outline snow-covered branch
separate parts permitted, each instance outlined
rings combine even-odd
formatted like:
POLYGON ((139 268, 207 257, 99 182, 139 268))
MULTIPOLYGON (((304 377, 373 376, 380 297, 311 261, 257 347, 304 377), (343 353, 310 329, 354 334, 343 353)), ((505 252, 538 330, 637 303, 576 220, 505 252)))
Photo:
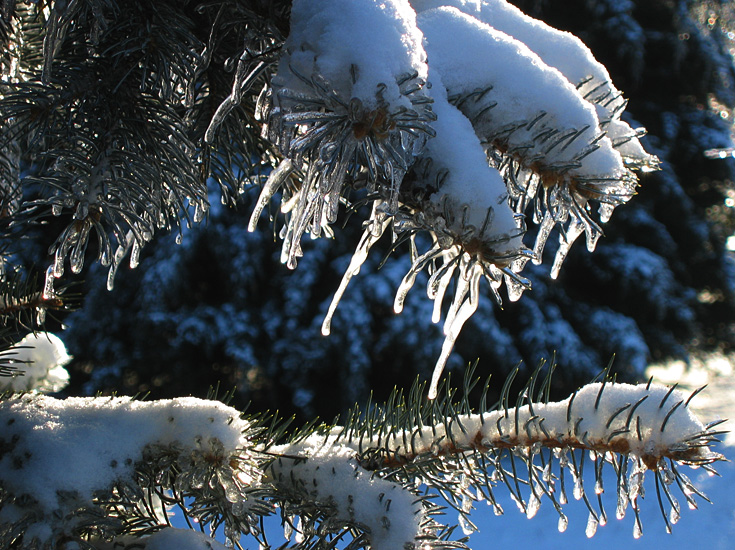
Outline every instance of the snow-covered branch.
MULTIPOLYGON (((413 481, 439 489, 459 511, 461 523, 469 534, 473 529, 468 515, 473 501, 483 498, 492 503, 498 513, 503 513, 493 494, 500 489, 508 489, 521 511, 531 517, 535 515, 544 496, 550 500, 560 516, 560 531, 566 528, 567 520, 561 508, 566 502, 565 474, 572 478, 574 498, 584 500, 590 511, 587 535, 592 536, 598 524, 608 521, 601 496, 604 491, 602 476, 606 465, 616 473, 616 516, 621 520, 630 504, 635 514, 635 537, 643 534, 639 514, 645 471, 653 472, 660 503, 664 494, 670 508, 664 519, 668 530, 679 518, 680 508, 672 490, 677 485, 690 507, 697 508, 693 495, 700 494, 681 469, 681 465, 706 466, 723 458, 708 447, 719 433, 714 429, 720 422, 704 425, 688 408, 692 396, 683 395, 675 389, 652 384, 632 385, 606 382, 589 384, 562 402, 546 403, 520 399, 528 404, 509 407, 506 399, 498 410, 479 414, 457 413, 460 408, 447 399, 425 417, 416 411, 416 405, 398 401, 344 427, 335 427, 329 433, 311 436, 303 441, 272 449, 287 456, 324 456, 336 451, 342 456, 349 448, 362 467, 376 473, 387 472, 409 484, 413 481), (595 476, 594 492, 589 495, 584 485, 583 470, 587 452, 590 456, 595 476), (593 505, 590 496, 598 501, 593 505)), ((324 482, 316 468, 311 474, 324 482)))
POLYGON ((459 522, 467 535, 473 531, 470 513, 476 500, 486 499, 497 513, 503 512, 495 494, 507 490, 522 512, 533 517, 545 498, 558 510, 562 531, 568 523, 562 508, 569 492, 589 507, 588 536, 608 520, 602 500, 606 489, 615 495, 613 502, 618 519, 631 507, 635 515, 635 537, 643 533, 639 515, 646 471, 653 475, 667 528, 677 521, 681 510, 674 490, 677 486, 691 508, 696 506, 697 490, 682 470, 683 465, 708 468, 723 457, 709 448, 719 433, 690 413, 691 397, 664 386, 616 384, 611 381, 589 384, 561 402, 536 401, 535 376, 512 408, 506 390, 497 409, 472 413, 464 398, 457 402, 448 391, 429 401, 417 385, 407 400, 397 394, 385 405, 351 413, 343 426, 323 426, 293 433, 282 442, 284 431, 265 418, 242 418, 237 411, 218 402, 188 398, 146 403, 123 398, 74 398, 60 400, 38 395, 17 395, 0 401, 0 423, 6 427, 0 440, 0 516, 5 526, 0 534, 4 548, 65 548, 63 540, 87 541, 94 548, 105 548, 104 541, 144 537, 171 526, 170 514, 180 512, 191 525, 198 523, 236 543, 244 533, 268 544, 259 521, 280 509, 287 536, 299 548, 309 548, 318 542, 346 538, 352 547, 402 548, 463 546, 462 540, 449 540, 451 527, 439 523, 441 509, 433 497, 438 494, 459 513, 459 522), (613 469, 617 482, 613 490, 603 486, 603 471, 613 469), (594 491, 585 488, 584 465, 594 470, 594 491))

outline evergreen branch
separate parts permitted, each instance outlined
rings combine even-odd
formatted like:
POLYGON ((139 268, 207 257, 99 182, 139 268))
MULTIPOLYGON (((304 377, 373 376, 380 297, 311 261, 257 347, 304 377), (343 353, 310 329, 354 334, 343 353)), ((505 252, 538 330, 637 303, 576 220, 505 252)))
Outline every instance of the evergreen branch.
MULTIPOLYGON (((705 466, 724 458, 709 449, 719 432, 697 420, 687 408, 688 403, 672 389, 654 385, 617 384, 608 379, 585 386, 568 399, 555 403, 533 400, 538 369, 520 393, 515 408, 509 405, 507 384, 497 410, 469 413, 466 392, 457 402, 454 391, 446 387, 435 400, 426 401, 420 388, 411 389, 408 402, 400 391, 393 394, 384 406, 371 408, 363 415, 352 412, 344 426, 327 427, 295 442, 271 447, 268 452, 284 455, 271 465, 271 476, 276 486, 318 502, 335 498, 327 487, 335 486, 320 471, 326 467, 340 468, 346 459, 359 478, 361 470, 410 490, 419 481, 442 495, 448 504, 456 509, 466 533, 474 530, 468 515, 479 494, 495 503, 494 492, 505 485, 523 513, 532 518, 544 497, 549 498, 560 516, 560 529, 568 524, 561 506, 565 501, 564 472, 571 474, 575 498, 583 499, 590 511, 589 536, 606 517, 600 496, 604 491, 602 483, 605 464, 616 473, 617 516, 622 517, 629 503, 638 514, 639 496, 646 470, 653 471, 659 496, 670 503, 672 518, 679 512, 670 488, 674 482, 691 494, 691 482, 681 474, 678 465, 705 466), (593 456, 595 493, 598 497, 598 506, 593 505, 584 484, 585 454, 593 456), (559 470, 559 476, 551 475, 552 468, 559 470)), ((437 511, 429 507, 420 512, 432 517, 437 511)), ((438 527, 433 523, 423 531, 426 536, 438 527)), ((670 525, 661 499, 666 525, 670 525)), ((636 536, 642 525, 636 520, 636 536)), ((464 387, 472 387, 468 377, 464 387)))

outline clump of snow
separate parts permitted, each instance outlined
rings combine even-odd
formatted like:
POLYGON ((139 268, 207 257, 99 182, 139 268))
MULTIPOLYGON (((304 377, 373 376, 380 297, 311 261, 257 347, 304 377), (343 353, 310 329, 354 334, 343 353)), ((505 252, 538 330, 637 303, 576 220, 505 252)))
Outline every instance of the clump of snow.
POLYGON ((641 167, 645 170, 656 164, 656 158, 646 153, 639 141, 641 132, 633 129, 620 118, 626 103, 621 92, 615 87, 607 70, 593 55, 589 48, 577 37, 570 33, 556 29, 524 13, 517 7, 504 0, 410 0, 418 13, 442 6, 451 6, 505 34, 521 42, 536 54, 544 64, 557 70, 578 90, 579 94, 594 106, 608 136, 624 159, 633 166, 641 167))
POLYGON ((456 236, 465 233, 468 228, 459 226, 462 222, 475 228, 477 236, 486 241, 496 241, 496 252, 503 253, 519 250, 522 244, 515 218, 507 200, 507 192, 504 181, 498 171, 488 165, 486 156, 469 120, 455 107, 449 104, 445 97, 439 97, 435 95, 433 109, 438 118, 433 125, 437 135, 427 143, 424 156, 432 159, 432 173, 448 172, 438 192, 432 194, 431 201, 438 205, 446 204, 454 219, 444 221, 456 236), (486 224, 489 215, 491 223, 486 224), (480 234, 482 228, 485 232, 480 234))
POLYGON ((590 154, 584 154, 591 142, 601 134, 600 123, 595 109, 559 71, 546 65, 526 44, 452 7, 443 7, 419 13, 418 23, 426 38, 426 48, 432 68, 439 72, 450 97, 459 96, 460 109, 472 120, 476 132, 483 138, 491 140, 506 139, 509 149, 524 148, 523 155, 529 158, 537 157, 548 165, 582 164, 572 170, 576 175, 618 177, 626 173, 621 157, 613 148, 610 140, 604 137, 597 142, 598 148, 590 154), (551 141, 534 139, 550 131, 566 138, 554 148, 550 147, 551 141), (479 100, 469 95, 483 90, 479 100))
POLYGON ((18 392, 35 390, 42 392, 58 392, 69 384, 69 372, 63 367, 73 359, 68 353, 62 339, 51 333, 41 332, 29 334, 16 344, 0 355, 1 359, 10 363, 16 369, 9 377, 0 377, 0 391, 7 390, 18 392))
POLYGON ((331 519, 340 523, 359 525, 367 529, 372 549, 378 550, 400 549, 413 546, 422 531, 421 526, 426 517, 420 500, 416 495, 399 484, 382 478, 359 465, 356 451, 348 446, 327 444, 322 436, 314 435, 298 443, 271 448, 270 452, 284 455, 271 465, 270 479, 284 490, 295 494, 297 502, 304 499, 324 509, 332 508, 336 517, 331 519), (299 459, 287 458, 292 456, 304 457, 299 459))
POLYGON ((143 539, 137 539, 138 543, 145 542, 144 550, 226 550, 227 547, 219 543, 215 539, 197 531, 189 529, 166 528, 143 539))
MULTIPOLYGON (((536 403, 533 407, 523 406, 507 415, 503 410, 485 414, 483 418, 476 417, 476 425, 465 422, 463 427, 473 426, 488 441, 510 437, 529 445, 535 440, 566 440, 580 442, 589 446, 614 447, 616 442, 620 442, 626 453, 646 460, 659 458, 682 450, 693 449, 697 459, 708 460, 718 456, 706 447, 688 447, 707 430, 702 422, 692 413, 687 404, 688 396, 671 388, 655 384, 649 386, 612 383, 595 383, 587 385, 565 400, 553 403, 536 403), (526 427, 518 432, 517 427, 526 427)), ((461 437, 458 432, 450 438, 461 437)))
POLYGON ((249 425, 237 411, 218 402, 189 398, 144 402, 125 397, 56 399, 38 395, 12 396, 0 401, 0 423, 3 427, 0 442, 7 451, 0 458, 0 483, 6 491, 17 497, 24 495, 32 497, 43 512, 48 513, 63 508, 61 494, 74 494, 83 502, 91 503, 96 492, 108 490, 117 480, 131 481, 136 462, 142 460, 144 449, 151 445, 177 445, 183 454, 207 450, 215 440, 222 444, 226 453, 232 453, 245 444, 242 433, 249 425))
POLYGON ((451 6, 522 42, 542 59, 544 63, 559 70, 572 84, 576 85, 590 77, 600 82, 605 82, 608 90, 612 86, 609 74, 605 67, 595 59, 591 51, 579 38, 568 32, 556 29, 524 13, 518 8, 505 0, 411 0, 411 3, 418 13, 443 6, 451 6))
POLYGON ((185 528, 167 527, 150 535, 141 537, 129 536, 117 537, 113 542, 94 541, 94 547, 98 550, 228 550, 227 546, 223 545, 214 538, 196 530, 185 528))
MULTIPOLYGON (((474 448, 480 440, 483 446, 491 447, 508 442, 529 447, 538 442, 551 446, 586 447, 600 451, 609 450, 640 458, 649 467, 663 457, 689 453, 683 460, 695 463, 708 462, 722 458, 707 447, 698 445, 698 439, 705 436, 707 429, 689 408, 689 397, 672 388, 656 384, 643 384, 635 385, 609 382, 588 384, 563 401, 529 405, 462 417, 461 422, 449 422, 444 425, 419 428, 407 438, 399 432, 388 437, 384 443, 390 452, 416 454, 435 452, 442 440, 460 448, 474 448)), ((353 444, 365 448, 377 442, 360 441, 353 444)))
MULTIPOLYGON (((399 77, 416 72, 419 78, 426 79, 426 56, 421 44, 422 36, 415 23, 415 12, 406 0, 295 0, 291 12, 291 31, 285 45, 286 55, 281 63, 289 64, 303 76, 319 75, 346 99, 354 97, 374 107, 378 89, 384 87, 383 98, 393 105, 402 100, 396 81, 399 77)), ((294 82, 292 89, 299 89, 294 82)), ((279 69, 279 75, 287 72, 279 69)), ((402 102, 407 107, 411 106, 406 102, 402 102)))

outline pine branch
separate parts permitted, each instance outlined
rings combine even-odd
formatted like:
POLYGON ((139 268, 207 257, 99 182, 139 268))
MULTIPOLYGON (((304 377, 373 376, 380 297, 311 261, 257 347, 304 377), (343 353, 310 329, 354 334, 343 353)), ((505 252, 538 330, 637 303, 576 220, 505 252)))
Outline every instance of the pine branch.
MULTIPOLYGON (((550 403, 542 398, 551 378, 546 377, 537 393, 538 369, 511 407, 506 383, 498 410, 470 413, 466 392, 456 399, 456 392, 448 388, 433 401, 424 399, 423 387, 413 387, 408 400, 398 391, 385 405, 347 415, 348 423, 312 433, 292 443, 268 449, 283 456, 270 467, 272 480, 288 494, 296 493, 314 505, 338 498, 331 493, 347 477, 339 474, 339 468, 353 468, 355 479, 369 471, 389 487, 375 489, 374 498, 390 490, 390 482, 410 491, 421 483, 440 494, 456 510, 466 534, 474 530, 469 514, 473 503, 482 497, 492 504, 497 513, 503 513, 495 494, 505 488, 523 513, 533 518, 544 498, 549 499, 559 515, 560 531, 569 523, 561 506, 566 503, 565 473, 572 478, 574 498, 584 501, 591 512, 587 530, 589 536, 608 519, 603 504, 603 471, 612 468, 618 481, 614 491, 617 518, 622 518, 630 504, 636 517, 634 536, 639 537, 642 532, 639 514, 645 472, 652 471, 659 502, 669 502, 670 512, 660 509, 668 532, 681 511, 672 491, 675 484, 691 504, 693 495, 698 493, 680 466, 707 466, 724 458, 709 449, 719 434, 718 421, 704 426, 687 408, 696 392, 687 398, 674 389, 650 384, 633 386, 607 380, 587 385, 562 402, 550 403), (587 468, 594 468, 594 493, 585 488, 585 455, 593 457, 587 468), (335 481, 330 483, 330 474, 320 473, 331 468, 335 481)), ((412 513, 429 519, 441 510, 419 498, 423 508, 412 513)), ((430 538, 438 526, 427 519, 417 530, 430 538)), ((365 487, 359 491, 362 499, 370 498, 365 487)), ((310 513, 302 507, 298 513, 310 513)))

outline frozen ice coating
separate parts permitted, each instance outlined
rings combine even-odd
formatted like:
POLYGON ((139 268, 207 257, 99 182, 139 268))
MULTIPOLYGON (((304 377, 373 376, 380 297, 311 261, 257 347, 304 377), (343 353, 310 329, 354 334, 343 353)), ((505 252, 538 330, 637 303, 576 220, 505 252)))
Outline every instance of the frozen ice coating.
MULTIPOLYGON (((588 537, 607 520, 602 497, 606 491, 617 505, 616 515, 620 520, 631 507, 635 515, 636 534, 641 532, 639 513, 646 471, 656 478, 656 488, 663 513, 665 502, 671 505, 665 519, 667 528, 678 519, 680 507, 672 490, 679 488, 691 507, 696 507, 695 495, 701 495, 680 469, 680 465, 705 466, 723 458, 708 447, 718 434, 699 420, 687 409, 693 396, 656 384, 618 384, 609 380, 604 383, 588 384, 561 402, 537 402, 476 414, 458 413, 455 405, 441 405, 436 417, 391 422, 404 414, 403 402, 393 403, 389 409, 368 412, 372 420, 355 420, 358 425, 336 426, 325 432, 316 432, 297 442, 273 448, 285 458, 274 462, 271 476, 300 495, 308 492, 311 499, 330 499, 338 504, 357 491, 350 483, 360 483, 361 497, 347 498, 356 518, 384 512, 372 498, 378 492, 396 499, 399 492, 385 480, 369 477, 376 486, 362 485, 369 472, 394 469, 415 474, 414 487, 417 491, 426 480, 424 471, 432 461, 441 464, 445 498, 453 500, 465 533, 473 530, 465 514, 472 510, 474 501, 486 499, 498 515, 503 513, 492 492, 508 487, 518 507, 527 517, 534 517, 543 500, 551 500, 559 515, 560 531, 565 529, 568 521, 561 508, 567 501, 567 492, 577 500, 584 499, 592 517, 587 526, 588 537), (608 488, 602 482, 604 469, 613 470, 615 482, 608 488), (590 469, 593 475, 591 487, 585 487, 591 476, 582 474, 590 469), (371 424, 373 428, 358 427, 360 422, 371 424), (375 421, 384 414, 384 422, 375 421)), ((413 509, 406 486, 401 500, 394 500, 400 515, 413 509)), ((393 543, 409 540, 414 522, 393 543)), ((387 521, 394 525, 393 504, 387 521)))
MULTIPOLYGON (((461 412, 461 407, 439 399, 436 411, 419 410, 426 404, 420 389, 409 404, 395 399, 385 409, 369 410, 364 416, 353 414, 346 425, 296 434, 292 441, 274 445, 268 430, 241 418, 237 411, 220 403, 187 398, 148 403, 122 398, 81 398, 60 400, 38 395, 11 396, 0 403, 0 446, 5 450, 0 461, 0 482, 7 500, 0 509, 0 522, 13 527, 25 521, 23 542, 57 540, 67 521, 87 521, 83 511, 97 491, 107 491, 115 480, 133 484, 132 469, 144 450, 172 449, 177 471, 200 454, 208 472, 215 468, 211 478, 199 480, 207 488, 218 482, 225 490, 226 505, 236 516, 249 506, 248 493, 230 494, 226 488, 235 477, 265 499, 248 525, 257 526, 261 516, 273 513, 272 500, 294 524, 313 522, 316 513, 323 525, 362 530, 374 550, 415 547, 434 538, 442 527, 434 520, 440 510, 424 491, 424 484, 439 488, 465 515, 482 496, 501 514, 492 491, 508 489, 525 515, 532 517, 543 500, 553 500, 564 527, 565 475, 570 479, 575 498, 584 499, 594 516, 584 485, 582 463, 589 453, 595 478, 594 496, 603 494, 602 469, 614 469, 618 483, 607 490, 617 496, 618 518, 631 506, 637 518, 645 473, 650 470, 678 518, 679 508, 670 491, 678 487, 692 507, 697 490, 677 467, 682 464, 705 466, 723 458, 708 447, 718 434, 698 420, 688 409, 692 397, 656 384, 629 385, 610 382, 588 384, 561 402, 537 402, 476 414, 461 412), (221 443, 221 453, 214 456, 212 441, 221 443), (253 461, 258 451, 273 459, 253 461)), ((162 531, 136 540, 127 533, 114 543, 139 545, 146 550, 208 550, 220 547, 195 532, 165 528, 163 500, 156 499, 151 505, 162 531)), ((161 490, 187 491, 195 485, 180 487, 181 474, 170 486, 156 478, 161 490)), ((234 542, 242 532, 224 526, 226 535, 234 542)), ((461 514, 460 524, 467 533, 473 530, 468 518, 461 514)), ((590 531, 604 520, 595 514, 590 531)), ((167 464, 172 454, 157 454, 167 464)), ((286 528, 286 538, 301 536, 286 528)), ((508 404, 505 388, 501 401, 508 404)))
POLYGON ((497 241, 495 249, 499 254, 517 250, 522 244, 513 213, 508 203, 505 184, 498 171, 488 165, 486 156, 469 120, 445 99, 436 95, 433 109, 438 118, 433 125, 437 135, 428 142, 424 156, 432 159, 432 171, 448 170, 447 176, 440 188, 430 199, 439 206, 445 201, 456 217, 453 225, 448 227, 458 235, 465 233, 465 228, 459 227, 463 218, 475 229, 482 240, 497 241), (484 225, 488 225, 483 236, 479 234, 484 225), (492 223, 486 224, 489 215, 492 223))
POLYGON ((285 46, 287 53, 282 63, 289 63, 304 76, 318 74, 347 99, 355 96, 368 105, 375 105, 378 86, 386 86, 383 96, 391 105, 411 106, 399 93, 396 79, 414 72, 424 80, 427 72, 425 53, 421 45, 422 36, 415 23, 415 12, 406 0, 295 0, 291 12, 292 27, 285 46), (351 72, 354 67, 354 81, 351 72))
POLYGON ((295 269, 304 233, 314 238, 330 233, 343 204, 349 204, 350 191, 366 191, 376 207, 365 221, 365 230, 322 324, 322 334, 330 333, 332 316, 351 279, 358 274, 372 247, 386 231, 399 243, 408 231, 429 232, 432 248, 418 253, 398 289, 393 309, 398 313, 419 272, 441 262, 426 290, 435 303, 433 319, 441 311, 444 294, 455 275, 465 281, 455 291, 444 328, 446 338, 435 372, 435 381, 465 320, 477 309, 480 280, 487 279, 498 303, 503 281, 510 300, 517 300, 531 283, 519 275, 528 259, 540 264, 545 244, 556 226, 560 226, 560 244, 551 272, 555 277, 574 240, 583 234, 591 252, 614 208, 634 195, 637 180, 632 170, 651 167, 653 158, 640 148, 639 134, 618 118, 625 103, 615 92, 612 102, 603 97, 610 77, 577 39, 526 17, 504 2, 405 0, 295 0, 291 26, 276 73, 259 98, 257 109, 263 136, 277 147, 284 159, 267 180, 248 228, 253 229, 265 205, 281 190, 282 262, 295 269), (523 247, 524 216, 539 228, 531 253, 523 247), (580 88, 572 68, 588 78, 588 66, 595 70, 580 88))
POLYGON ((44 392, 57 392, 67 386, 69 381, 69 375, 64 366, 71 361, 72 357, 68 355, 65 345, 59 337, 50 333, 40 332, 28 334, 19 342, 2 354, 2 358, 10 361, 15 368, 15 372, 10 376, 0 378, 0 391, 9 390, 17 392, 34 390, 44 392))
POLYGON ((117 479, 130 481, 135 461, 141 460, 144 447, 153 444, 166 445, 176 443, 184 451, 206 448, 216 438, 229 453, 244 443, 241 434, 248 425, 237 411, 218 402, 187 398, 151 402, 135 401, 129 398, 69 398, 61 400, 39 395, 23 395, 0 400, 0 423, 3 427, 0 439, 11 445, 11 450, 0 457, 0 481, 5 489, 18 496, 26 494, 36 499, 41 509, 49 513, 59 507, 58 493, 77 493, 83 502, 90 502, 95 491, 105 491, 117 479))
POLYGON ((422 12, 417 19, 426 39, 425 46, 429 56, 431 67, 439 72, 450 96, 458 97, 459 108, 473 121, 474 129, 482 139, 507 141, 508 148, 523 147, 527 157, 537 156, 546 164, 582 164, 571 171, 577 175, 619 177, 626 171, 621 158, 605 136, 597 142, 597 149, 590 154, 584 154, 591 141, 602 133, 595 108, 581 97, 574 86, 557 70, 548 66, 525 44, 452 7, 442 7, 422 12), (535 139, 547 131, 559 132, 558 137, 566 136, 552 148, 549 141, 535 139))

